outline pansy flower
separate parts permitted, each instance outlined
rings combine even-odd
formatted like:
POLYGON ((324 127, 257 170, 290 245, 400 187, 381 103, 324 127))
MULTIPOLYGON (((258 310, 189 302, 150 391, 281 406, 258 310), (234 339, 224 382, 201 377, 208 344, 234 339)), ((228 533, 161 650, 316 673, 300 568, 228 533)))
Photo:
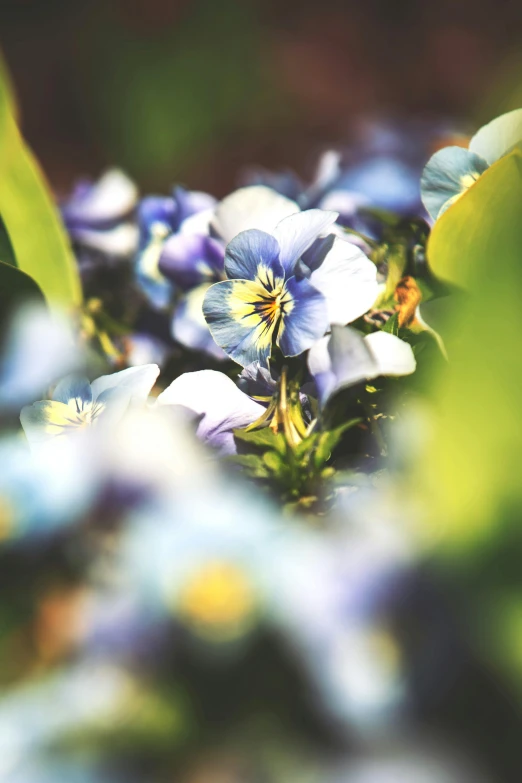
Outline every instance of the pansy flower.
POLYGON ((518 143, 522 140, 522 109, 517 109, 495 119, 480 129, 470 140, 468 149, 452 146, 440 150, 431 157, 424 169, 421 181, 422 200, 430 216, 435 220, 464 193, 494 163, 509 152, 518 143))
POLYGON ((93 426, 118 420, 122 417, 130 403, 144 404, 159 373, 157 365, 152 364, 139 367, 133 367, 114 374, 103 376, 90 383, 87 378, 71 376, 64 379, 56 386, 52 400, 39 401, 23 408, 19 416, 27 438, 31 445, 41 443, 57 436, 70 435, 89 429, 93 426))
POLYGON ((165 308, 171 301, 174 290, 181 292, 175 304, 172 322, 172 335, 176 341, 188 348, 205 352, 219 360, 227 356, 214 341, 208 329, 201 307, 208 286, 225 278, 224 257, 226 244, 241 231, 250 228, 270 230, 284 217, 299 211, 298 204, 266 187, 254 186, 238 189, 213 206, 205 203, 202 194, 192 193, 191 207, 200 209, 191 213, 188 207, 182 212, 184 219, 179 224, 172 211, 172 200, 153 198, 145 199, 140 208, 141 222, 149 228, 149 239, 138 259, 138 278, 150 301, 158 308, 165 308))
POLYGON ((111 169, 102 175, 96 183, 85 180, 77 184, 71 196, 61 204, 61 214, 69 234, 78 251, 80 263, 90 260, 90 254, 97 253, 105 257, 128 258, 136 251, 138 244, 138 230, 135 224, 133 214, 138 201, 138 191, 136 186, 121 170, 111 169))
POLYGON ((136 264, 136 276, 138 284, 154 308, 161 309, 166 308, 171 299, 173 290, 172 281, 165 276, 164 269, 160 267, 160 262, 169 238, 177 236, 184 223, 191 218, 201 214, 208 224, 208 216, 216 202, 211 195, 196 191, 188 191, 179 186, 173 189, 172 196, 148 196, 141 201, 138 210, 138 220, 140 236, 139 247, 136 264))
POLYGON ((299 356, 325 334, 329 325, 335 323, 346 324, 365 313, 373 303, 377 294, 376 268, 357 247, 332 235, 322 237, 337 219, 337 213, 318 210, 309 210, 285 217, 270 233, 255 229, 243 231, 228 244, 225 256, 225 269, 228 279, 210 286, 203 304, 203 312, 214 339, 233 360, 245 367, 255 361, 266 368, 274 342, 285 356, 299 356))

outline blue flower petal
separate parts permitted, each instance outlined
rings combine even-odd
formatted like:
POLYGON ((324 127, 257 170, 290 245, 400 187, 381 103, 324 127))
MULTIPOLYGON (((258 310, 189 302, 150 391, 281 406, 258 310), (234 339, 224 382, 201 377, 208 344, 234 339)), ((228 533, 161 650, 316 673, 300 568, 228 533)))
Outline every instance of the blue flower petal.
POLYGON ((90 384, 86 377, 68 376, 59 382, 54 391, 53 398, 54 401, 63 403, 67 405, 72 402, 77 408, 80 411, 92 402, 93 396, 90 384))
POLYGON ((250 229, 239 234, 228 244, 225 254, 225 270, 229 279, 236 278, 253 281, 258 277, 260 268, 272 270, 276 276, 283 277, 283 270, 279 260, 279 245, 273 236, 263 231, 256 229, 250 229))
POLYGON ((458 198, 471 186, 488 167, 487 161, 468 150, 458 147, 447 147, 435 153, 429 160, 424 169, 421 180, 421 191, 423 204, 431 217, 435 220, 458 198))
POLYGON ((207 236, 178 233, 168 238, 163 246, 158 265, 160 273, 184 290, 189 290, 204 282, 214 282, 222 276, 224 261, 224 252, 222 247, 218 242, 207 236))
POLYGON ((291 299, 291 304, 282 318, 277 340, 278 345, 285 356, 297 356, 307 350, 317 340, 323 336, 328 327, 328 316, 326 299, 305 279, 292 278, 286 282, 286 289, 291 299))
POLYGON ((155 223, 152 228, 148 243, 141 249, 137 257, 135 271, 137 283, 153 307, 159 310, 165 309, 170 303, 173 293, 173 284, 159 271, 159 261, 165 240, 170 230, 165 224, 155 223))
POLYGON ((189 217, 203 211, 213 208, 216 204, 216 199, 212 196, 204 192, 196 191, 190 191, 180 186, 176 186, 173 191, 173 197, 177 207, 177 216, 179 224, 189 217))
POLYGON ((173 199, 169 197, 157 196, 150 196, 143 199, 140 203, 138 210, 138 220, 144 243, 148 241, 151 235, 152 230, 152 226, 158 223, 168 227, 169 231, 177 230, 179 223, 177 206, 173 199))
POLYGON ((272 340, 276 322, 271 311, 267 316, 258 310, 258 305, 263 302, 263 295, 267 292, 261 283, 247 280, 230 280, 217 283, 209 287, 203 303, 204 316, 214 339, 232 359, 241 365, 246 366, 257 360, 263 366, 268 366, 268 361, 271 351, 272 340))
POLYGON ((337 219, 339 213, 313 209, 291 215, 283 219, 275 228, 273 233, 280 247, 279 257, 287 277, 291 275, 297 262, 304 252, 308 249, 321 233, 325 232, 337 219))

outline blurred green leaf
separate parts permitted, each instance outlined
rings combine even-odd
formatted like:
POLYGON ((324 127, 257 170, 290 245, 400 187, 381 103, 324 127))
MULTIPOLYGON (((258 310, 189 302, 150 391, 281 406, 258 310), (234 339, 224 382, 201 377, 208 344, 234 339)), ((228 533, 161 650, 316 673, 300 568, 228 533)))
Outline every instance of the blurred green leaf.
POLYGON ((11 316, 18 306, 28 301, 44 303, 44 298, 42 292, 34 280, 28 275, 13 265, 0 261, 0 332, 7 326, 11 316))
POLYGON ((33 278, 49 302, 68 307, 78 305, 81 301, 81 289, 77 266, 57 211, 38 165, 23 140, 15 123, 11 89, 2 78, 3 70, 0 68, 0 175, 2 182, 0 193, 0 214, 18 267, 33 278))
POLYGON ((417 460, 417 479, 422 489, 422 506, 429 510, 426 521, 429 534, 452 546, 480 547, 502 522, 502 510, 506 505, 522 508, 522 483, 519 476, 522 459, 522 408, 519 400, 522 383, 522 309, 520 305, 522 286, 521 268, 522 228, 522 153, 516 149, 489 169, 436 223, 429 246, 429 260, 436 273, 463 284, 469 293, 452 315, 452 329, 446 343, 450 366, 435 382, 434 392, 438 403, 433 437, 424 461, 417 460))
POLYGON ((13 248, 2 218, 0 216, 0 261, 9 265, 16 266, 16 260, 13 248))

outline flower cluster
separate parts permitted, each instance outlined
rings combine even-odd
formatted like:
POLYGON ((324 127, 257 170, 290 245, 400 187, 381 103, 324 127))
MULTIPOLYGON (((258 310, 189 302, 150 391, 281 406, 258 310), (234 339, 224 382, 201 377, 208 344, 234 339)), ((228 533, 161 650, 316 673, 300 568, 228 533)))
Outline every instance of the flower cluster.
MULTIPOLYGON (((433 150, 433 131, 366 125, 363 145, 324 154, 313 182, 304 185, 296 175, 250 170, 238 189, 220 199, 176 185, 169 196, 141 195, 126 174, 112 169, 94 183, 82 183, 59 205, 83 285, 83 302, 60 303, 47 289, 39 302, 17 257, 4 274, 19 275, 15 300, 6 312, 0 363, 0 556, 6 601, 0 644, 0 778, 11 783, 184 781, 297 780, 343 781, 421 779, 428 757, 434 780, 479 780, 474 757, 460 762, 459 723, 448 718, 467 701, 454 684, 468 663, 458 622, 449 622, 437 579, 422 559, 427 541, 415 531, 426 513, 420 463, 434 371, 450 372, 459 345, 450 332, 464 297, 438 272, 430 249, 452 214, 513 155, 522 137, 521 109, 491 122, 463 146, 433 150), (411 750, 411 725, 423 713, 427 740, 411 750)), ((473 300, 475 328, 486 308, 473 300)))

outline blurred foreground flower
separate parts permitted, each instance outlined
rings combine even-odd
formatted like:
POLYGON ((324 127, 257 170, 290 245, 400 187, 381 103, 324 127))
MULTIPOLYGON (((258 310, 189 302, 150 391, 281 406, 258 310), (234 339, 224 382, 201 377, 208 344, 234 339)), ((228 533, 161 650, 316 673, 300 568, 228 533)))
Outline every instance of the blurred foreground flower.
POLYGON ((82 363, 82 355, 76 343, 71 323, 57 312, 52 313, 44 307, 29 305, 20 309, 12 320, 4 342, 3 353, 0 359, 0 408, 16 409, 32 398, 46 390, 49 385, 65 373, 72 371, 82 363))
POLYGON ((101 423, 114 423, 122 417, 131 402, 144 404, 159 374, 159 367, 155 365, 147 365, 140 367, 135 367, 110 375, 100 377, 91 384, 86 378, 69 377, 60 382, 56 388, 52 400, 36 402, 22 410, 20 417, 25 433, 30 443, 36 445, 56 436, 69 435, 101 423))

